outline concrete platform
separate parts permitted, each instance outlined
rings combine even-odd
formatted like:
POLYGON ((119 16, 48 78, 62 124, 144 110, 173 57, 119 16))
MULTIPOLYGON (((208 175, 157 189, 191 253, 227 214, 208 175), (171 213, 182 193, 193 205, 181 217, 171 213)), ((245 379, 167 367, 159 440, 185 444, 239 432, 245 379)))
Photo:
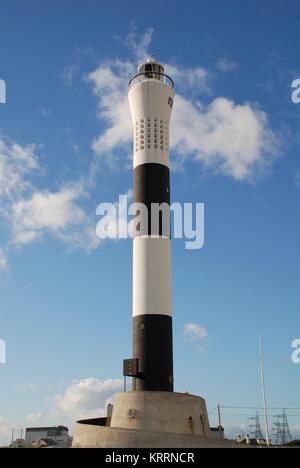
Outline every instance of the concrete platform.
POLYGON ((134 392, 118 393, 115 398, 111 422, 110 426, 113 428, 132 429, 147 432, 158 432, 177 433, 191 435, 201 435, 205 437, 210 437, 210 430, 206 405, 205 400, 197 396, 172 392, 150 392, 134 392))
POLYGON ((172 449, 179 448, 247 448, 231 441, 225 440, 219 440, 209 437, 205 437, 193 435, 153 432, 146 432, 128 429, 121 429, 99 426, 89 423, 85 421, 77 422, 72 448, 168 448, 172 449))
POLYGON ((125 392, 116 395, 111 419, 103 418, 79 421, 76 426, 73 442, 73 448, 181 448, 240 447, 239 445, 225 440, 219 440, 211 437, 208 417, 205 400, 200 397, 188 394, 168 392, 125 392))

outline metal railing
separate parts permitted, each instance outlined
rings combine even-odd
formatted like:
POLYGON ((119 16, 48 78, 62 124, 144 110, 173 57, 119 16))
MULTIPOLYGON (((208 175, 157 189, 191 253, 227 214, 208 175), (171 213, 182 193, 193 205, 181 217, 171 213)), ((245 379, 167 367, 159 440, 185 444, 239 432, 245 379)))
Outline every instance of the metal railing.
POLYGON ((174 83, 172 79, 167 75, 163 73, 152 71, 146 71, 136 75, 130 80, 128 85, 129 87, 130 88, 135 85, 144 81, 151 79, 160 81, 174 89, 174 83))

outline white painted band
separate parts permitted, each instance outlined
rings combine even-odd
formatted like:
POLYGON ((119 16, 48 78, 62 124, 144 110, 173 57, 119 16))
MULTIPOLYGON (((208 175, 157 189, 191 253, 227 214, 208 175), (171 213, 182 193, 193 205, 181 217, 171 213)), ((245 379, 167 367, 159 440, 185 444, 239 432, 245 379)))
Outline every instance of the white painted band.
POLYGON ((170 239, 161 237, 157 238, 145 237, 136 237, 133 242, 133 316, 149 314, 156 314, 172 316, 171 291, 171 247, 170 239))

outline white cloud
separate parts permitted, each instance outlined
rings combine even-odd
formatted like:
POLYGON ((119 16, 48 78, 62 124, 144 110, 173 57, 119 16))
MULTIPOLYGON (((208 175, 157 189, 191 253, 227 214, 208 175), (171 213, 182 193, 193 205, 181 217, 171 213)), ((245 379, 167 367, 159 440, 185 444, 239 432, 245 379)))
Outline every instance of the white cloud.
POLYGON ((71 224, 82 221, 84 215, 83 211, 74 204, 74 200, 78 199, 79 193, 72 188, 65 188, 58 192, 54 193, 48 192, 36 192, 27 200, 21 200, 13 205, 13 217, 15 240, 17 244, 25 243, 40 236, 43 230, 58 232, 71 224))
POLYGON ((78 75, 79 73, 79 69, 78 65, 69 65, 65 67, 62 72, 62 78, 66 86, 71 86, 78 75))
POLYGON ((3 270, 7 270, 8 268, 8 262, 7 258, 6 253, 3 249, 0 248, 0 271, 3 270))
POLYGON ((36 153, 37 146, 32 144, 33 145, 22 146, 15 142, 0 138, 0 210, 3 210, 7 199, 16 198, 26 191, 31 186, 30 175, 39 168, 38 159, 36 153))
POLYGON ((96 235, 94 219, 82 206, 82 202, 87 196, 82 182, 65 184, 61 189, 51 192, 46 189, 42 190, 36 188, 33 182, 33 176, 41 172, 37 154, 37 146, 33 144, 23 146, 16 142, 0 137, 0 224, 7 240, 0 249, 0 270, 8 270, 8 255, 12 248, 21 246, 35 241, 49 235, 63 242, 69 248, 80 248, 86 250, 96 249, 100 242, 96 235))
POLYGON ((217 172, 234 178, 238 180, 250 180, 267 170, 271 165, 277 153, 278 142, 268 123, 267 115, 262 111, 249 104, 238 105, 223 97, 215 99, 208 107, 193 103, 177 94, 174 104, 174 112, 171 127, 171 138, 172 150, 178 154, 181 159, 182 163, 188 158, 201 162, 205 168, 211 168, 217 172))
POLYGON ((217 70, 221 71, 222 72, 229 72, 238 70, 239 67, 237 63, 232 60, 231 60, 226 57, 222 57, 217 61, 216 66, 217 70))
POLYGON ((198 93, 211 93, 211 77, 209 71, 199 65, 194 68, 186 68, 178 65, 164 64, 165 72, 174 80, 177 90, 179 86, 179 88, 193 94, 198 93))
POLYGON ((45 191, 43 192, 34 192, 30 198, 18 201, 12 205, 12 221, 13 243, 18 246, 30 243, 38 239, 47 234, 65 242, 70 246, 82 247, 88 250, 98 247, 99 241, 89 218, 83 209, 79 207, 77 203, 80 198, 84 196, 83 189, 80 185, 73 184, 63 187, 60 191, 54 192, 45 191))
POLYGON ((195 323, 188 323, 183 325, 183 331, 184 337, 191 341, 201 341, 208 337, 208 333, 206 329, 200 325, 195 323))
POLYGON ((55 400, 55 407, 57 412, 64 416, 69 418, 69 420, 74 422, 78 419, 92 417, 100 417, 106 415, 106 406, 112 399, 114 394, 122 389, 122 379, 110 379, 102 381, 95 378, 88 378, 75 381, 72 382, 62 395, 58 395, 55 400))
POLYGON ((112 152, 119 146, 128 145, 132 134, 132 127, 127 95, 127 87, 130 76, 134 74, 134 68, 132 64, 126 62, 116 61, 112 63, 101 65, 93 72, 87 78, 93 85, 94 92, 98 99, 99 116, 105 123, 107 128, 95 139, 92 146, 95 152, 98 156, 105 156, 107 161, 112 166, 117 166, 118 160, 112 152))
MULTIPOLYGON (((107 413, 107 404, 113 402, 114 395, 123 389, 123 379, 112 379, 102 380, 95 378, 86 378, 73 381, 68 385, 62 387, 61 393, 55 396, 52 395, 45 400, 46 406, 36 413, 28 413, 24 421, 16 425, 23 428, 26 424, 35 425, 66 425, 73 431, 76 421, 85 418, 104 417, 107 413)), ((11 436, 11 427, 16 426, 13 422, 10 427, 7 422, 0 417, 0 445, 9 443, 11 436)), ((51 387, 51 394, 54 389, 51 387)))
POLYGON ((136 33, 134 27, 130 33, 129 33, 125 39, 125 43, 132 52, 138 63, 142 62, 151 55, 148 50, 151 43, 154 30, 153 28, 148 28, 144 34, 140 36, 140 35, 136 33))
MULTIPOLYGON (((5 229, 9 230, 11 221, 11 209, 14 202, 21 199, 28 192, 32 189, 32 176, 40 169, 37 154, 36 155, 37 146, 33 144, 22 146, 16 142, 0 137, 0 225, 5 229)), ((8 270, 8 260, 9 248, 6 243, 0 250, 0 270, 8 270)))
MULTIPOLYGON (((209 71, 198 65, 193 68, 184 68, 180 66, 166 64, 166 71, 175 79, 175 88, 184 94, 176 93, 171 124, 171 163, 175 169, 183 169, 185 162, 189 160, 201 163, 205 168, 240 181, 252 181, 270 169, 280 147, 280 141, 270 127, 267 114, 255 104, 247 102, 240 104, 223 97, 214 98, 209 106, 204 106, 200 100, 195 98, 195 94, 211 93, 211 75, 209 71)), ((132 127, 127 97, 127 81, 136 71, 137 60, 145 59, 152 35, 152 31, 139 41, 135 32, 131 33, 129 43, 135 55, 135 60, 131 62, 119 60, 104 63, 88 76, 98 100, 99 116, 105 128, 93 142, 93 149, 100 158, 111 166, 122 167, 122 160, 116 156, 115 150, 122 148, 128 155, 131 151, 132 127)), ((218 61, 218 67, 224 71, 235 68, 235 63, 224 58, 218 61)), ((123 158, 123 167, 127 165, 129 159, 123 158)))
POLYGON ((38 388, 35 384, 31 383, 24 383, 16 386, 15 390, 19 393, 30 393, 34 392, 38 390, 38 388))

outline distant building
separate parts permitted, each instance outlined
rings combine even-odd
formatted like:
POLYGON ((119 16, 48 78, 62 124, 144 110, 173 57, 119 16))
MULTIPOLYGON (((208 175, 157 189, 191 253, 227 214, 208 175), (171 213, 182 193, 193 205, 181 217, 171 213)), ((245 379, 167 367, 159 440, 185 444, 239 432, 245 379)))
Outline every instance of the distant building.
POLYGON ((11 448, 27 448, 30 447, 26 444, 24 439, 18 438, 17 439, 11 442, 10 447, 11 448))
POLYGON ((56 427, 38 427, 26 428, 25 441, 26 445, 31 445, 36 442, 42 440, 46 441, 48 446, 51 439, 51 445, 61 448, 65 448, 69 447, 70 443, 69 430, 66 426, 58 426, 56 427))
MULTIPOLYGON (((251 438, 248 434, 246 437, 242 436, 239 435, 237 438, 237 442, 242 445, 257 446, 267 446, 268 444, 266 439, 259 439, 251 438)), ((270 440, 271 446, 272 444, 270 440)))
POLYGON ((212 427, 210 428, 211 434, 212 437, 216 439, 223 439, 225 438, 224 433, 224 427, 220 426, 216 427, 212 427))

